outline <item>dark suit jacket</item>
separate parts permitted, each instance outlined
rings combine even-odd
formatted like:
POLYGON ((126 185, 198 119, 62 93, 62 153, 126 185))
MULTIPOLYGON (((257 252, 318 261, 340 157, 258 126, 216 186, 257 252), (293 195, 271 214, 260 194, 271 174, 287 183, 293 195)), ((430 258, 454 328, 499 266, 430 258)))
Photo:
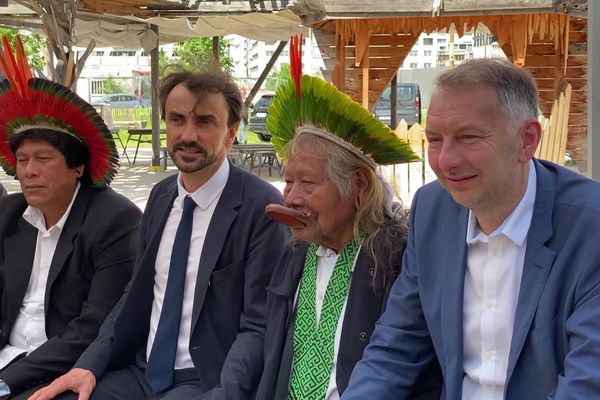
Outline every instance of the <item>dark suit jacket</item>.
MULTIPOLYGON (((253 375, 245 373, 249 364, 263 363, 260 353, 257 359, 251 349, 262 345, 265 325, 266 290, 274 265, 288 240, 288 230, 267 217, 264 212, 266 204, 282 202, 281 194, 271 185, 231 165, 229 178, 210 222, 201 256, 195 291, 189 350, 204 392, 199 394, 199 399, 217 395, 231 399, 244 399, 260 377, 259 373, 253 375)), ((99 378, 109 369, 116 369, 133 363, 136 353, 146 348, 153 297, 155 259, 165 224, 177 194, 177 174, 158 183, 151 192, 142 223, 142 248, 137 261, 132 280, 125 293, 101 329, 99 336, 82 355, 75 367, 89 369, 99 378)))
MULTIPOLYGON (((6 380, 14 395, 25 389, 53 379, 69 370, 83 351, 96 336, 103 321, 121 295, 130 278, 139 241, 140 210, 131 202, 109 188, 98 190, 82 184, 60 236, 51 264, 45 294, 45 327, 48 341, 27 356, 11 364, 0 372, 0 379, 6 380)), ((32 268, 38 231, 21 217, 27 206, 24 196, 19 193, 3 198, 0 210, 0 348, 7 344, 28 286, 32 268)))
MULTIPOLYGON (((537 180, 535 204, 529 231, 508 362, 505 397, 509 400, 532 399, 597 399, 600 393, 600 252, 600 184, 551 163, 535 161, 537 180)), ((445 382, 443 399, 461 400, 463 375, 463 295, 467 255, 466 234, 468 210, 456 203, 437 181, 419 189, 411 209, 411 227, 401 275, 393 286, 386 311, 379 320, 363 360, 357 364, 343 400, 371 398, 381 400, 411 399, 409 392, 427 360, 438 356, 445 382)))
POLYGON ((2 197, 7 194, 7 192, 3 185, 0 182, 0 197, 2 197))
MULTIPOLYGON (((265 366, 256 395, 256 400, 286 400, 287 396, 293 360, 292 342, 294 325, 293 309, 296 294, 301 278, 308 245, 304 244, 298 247, 288 248, 279 262, 268 290, 268 321, 264 349, 265 366)), ((388 295, 388 288, 394 277, 389 277, 386 285, 381 274, 376 275, 372 260, 361 251, 359 255, 352 275, 344 317, 336 368, 336 383, 340 395, 345 391, 353 368, 362 357, 365 348, 369 342, 376 322, 385 309, 388 295)), ((442 381, 438 363, 435 359, 428 367, 427 381, 420 380, 413 391, 411 400, 432 399, 439 397, 442 381)), ((397 258, 389 261, 395 266, 394 270, 396 274, 400 272, 403 243, 398 243, 397 258)))

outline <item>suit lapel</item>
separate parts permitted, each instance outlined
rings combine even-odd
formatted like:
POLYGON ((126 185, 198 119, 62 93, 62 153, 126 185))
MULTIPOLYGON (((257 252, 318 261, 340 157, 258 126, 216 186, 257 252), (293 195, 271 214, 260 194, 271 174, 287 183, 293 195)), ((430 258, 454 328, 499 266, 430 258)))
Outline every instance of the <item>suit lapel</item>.
POLYGON ((49 271, 44 298, 44 306, 46 314, 50 300, 51 289, 58 276, 65 266, 67 258, 70 256, 73 250, 73 242, 75 238, 80 231, 86 214, 88 205, 94 190, 86 185, 81 185, 80 188, 61 233, 53 256, 49 271))
POLYGON ((468 217, 468 210, 452 202, 454 209, 450 211, 452 216, 449 222, 442 225, 443 232, 439 237, 445 238, 446 244, 434 260, 437 264, 444 268, 435 267, 435 271, 439 271, 442 280, 441 317, 441 330, 444 353, 444 368, 446 380, 446 389, 448 398, 460 398, 460 391, 462 383, 463 359, 463 308, 464 282, 466 267, 466 233, 468 217))
POLYGON ((230 165, 230 171, 228 180, 215 208, 208 227, 205 240, 201 254, 195 289, 194 301, 192 315, 192 332, 193 332, 201 311, 210 281, 211 274, 215 268, 217 260, 227 240, 228 233, 231 225, 237 217, 239 208, 242 202, 242 190, 243 180, 242 171, 230 165))
POLYGON ((507 383, 509 381, 524 344, 555 257, 555 252, 544 245, 551 237, 553 233, 552 224, 552 216, 555 194, 555 188, 551 174, 535 160, 537 179, 536 197, 530 229, 528 233, 526 250, 513 331, 507 371, 507 383))
POLYGON ((20 309, 25 294, 27 290, 31 274, 34 259, 37 236, 37 229, 20 217, 18 220, 18 230, 16 234, 5 238, 4 242, 5 264, 5 288, 7 292, 6 301, 7 299, 8 321, 12 325, 20 309))

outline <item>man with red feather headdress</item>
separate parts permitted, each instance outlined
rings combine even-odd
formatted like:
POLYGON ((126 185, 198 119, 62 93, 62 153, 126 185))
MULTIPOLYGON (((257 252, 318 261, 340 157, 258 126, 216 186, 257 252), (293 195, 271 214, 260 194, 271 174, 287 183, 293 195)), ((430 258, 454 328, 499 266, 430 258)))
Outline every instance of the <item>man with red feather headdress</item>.
POLYGON ((22 192, 4 196, 0 210, 0 399, 25 399, 34 391, 71 368, 81 353, 96 336, 100 325, 119 298, 130 277, 138 244, 138 235, 141 212, 134 204, 108 187, 118 167, 118 158, 111 133, 94 108, 68 89, 54 82, 32 77, 20 39, 16 41, 16 60, 8 41, 4 37, 4 51, 0 52, 0 70, 6 78, 0 85, 0 164, 6 172, 19 180, 22 192))

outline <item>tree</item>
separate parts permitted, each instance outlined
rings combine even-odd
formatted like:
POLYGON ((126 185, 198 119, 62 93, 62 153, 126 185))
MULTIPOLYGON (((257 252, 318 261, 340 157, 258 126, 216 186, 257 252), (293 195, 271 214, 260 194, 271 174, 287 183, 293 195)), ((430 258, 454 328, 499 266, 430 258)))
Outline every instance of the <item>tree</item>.
POLYGON ((0 36, 6 36, 14 50, 16 36, 19 35, 22 41, 29 60, 30 65, 34 68, 41 70, 45 69, 46 61, 42 49, 46 49, 46 39, 36 33, 30 33, 20 34, 18 30, 9 28, 0 28, 0 36))
POLYGON ((127 93, 129 90, 128 86, 120 79, 116 79, 111 76, 103 80, 103 94, 112 94, 127 93))
POLYGON ((161 76, 179 69, 183 69, 195 72, 201 72, 214 70, 219 68, 225 71, 231 71, 233 65, 233 61, 227 51, 230 41, 220 38, 219 43, 219 59, 220 67, 216 65, 213 54, 212 45, 212 38, 200 37, 189 39, 185 41, 176 43, 173 50, 174 59, 169 59, 163 52, 159 60, 161 76))
POLYGON ((265 88, 268 90, 275 91, 279 85, 283 83, 289 79, 291 75, 290 74, 290 65, 286 63, 282 63, 279 69, 273 69, 267 77, 265 83, 265 88))

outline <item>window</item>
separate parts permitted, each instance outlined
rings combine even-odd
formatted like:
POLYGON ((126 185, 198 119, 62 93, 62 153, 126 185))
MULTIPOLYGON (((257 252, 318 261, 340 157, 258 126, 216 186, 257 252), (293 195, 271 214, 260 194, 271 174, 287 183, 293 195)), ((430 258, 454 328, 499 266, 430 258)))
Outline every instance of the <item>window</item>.
POLYGON ((110 56, 118 56, 116 57, 125 56, 135 56, 136 51, 121 51, 123 50, 117 51, 114 50, 110 52, 110 56))
POLYGON ((459 45, 458 43, 458 48, 462 50, 466 50, 467 48, 467 44, 465 43, 460 43, 459 45))
POLYGON ((431 68, 431 63, 424 63, 424 68, 431 68))
POLYGON ((418 64, 416 63, 410 63, 410 68, 412 69, 416 69, 418 64))
POLYGON ((90 83, 90 90, 92 95, 98 95, 103 94, 103 81, 101 80, 91 80, 90 83))
POLYGON ((289 53, 286 49, 284 52, 283 50, 281 55, 285 57, 286 57, 290 54, 289 53))
POLYGON ((418 52, 417 50, 413 50, 411 51, 410 51, 409 55, 412 56, 418 56, 418 52))
POLYGON ((430 50, 425 50, 424 52, 424 56, 430 56, 432 55, 432 51, 430 50))
POLYGON ((274 53, 274 51, 266 51, 266 55, 267 57, 271 57, 274 53))
POLYGON ((461 61, 465 60, 465 54, 456 54, 455 56, 455 60, 457 61, 461 61))
POLYGON ((423 41, 423 45, 433 45, 433 38, 424 38, 423 41))
POLYGON ((94 56, 102 57, 104 55, 104 51, 102 50, 98 51, 95 51, 91 54, 94 56))

